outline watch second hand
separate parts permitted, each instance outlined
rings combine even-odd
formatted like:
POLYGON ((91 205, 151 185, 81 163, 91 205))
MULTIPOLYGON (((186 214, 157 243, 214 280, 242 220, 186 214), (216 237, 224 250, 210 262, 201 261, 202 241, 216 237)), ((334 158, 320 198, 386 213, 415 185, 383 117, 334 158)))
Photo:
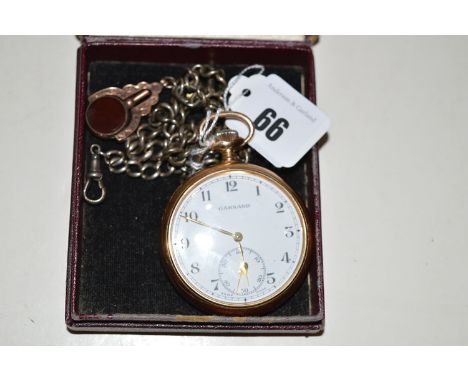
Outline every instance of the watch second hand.
POLYGON ((242 260, 242 264, 241 262, 240 269, 242 274, 245 274, 247 280, 247 284, 249 285, 248 272, 248 265, 246 261, 245 260, 243 249, 243 248, 240 241, 238 241, 238 244, 240 249, 242 260))
POLYGON ((239 270, 239 275, 237 285, 235 292, 235 294, 238 294, 239 284, 240 286, 240 281, 242 276, 242 272, 240 271, 239 270))
POLYGON ((241 279, 243 275, 245 275, 247 280, 247 284, 249 285, 248 274, 248 265, 246 262, 242 262, 244 263, 241 263, 240 268, 238 273, 239 275, 236 289, 235 294, 238 294, 238 291, 241 279))

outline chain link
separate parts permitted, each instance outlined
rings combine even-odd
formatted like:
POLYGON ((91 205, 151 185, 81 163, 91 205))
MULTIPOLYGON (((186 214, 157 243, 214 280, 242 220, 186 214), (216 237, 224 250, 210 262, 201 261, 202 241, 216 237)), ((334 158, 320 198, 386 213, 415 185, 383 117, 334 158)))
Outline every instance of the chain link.
MULTIPOLYGON (((169 102, 159 102, 152 111, 145 122, 140 125, 134 134, 128 137, 125 143, 125 150, 112 150, 105 152, 99 152, 112 173, 125 173, 129 176, 146 180, 152 180, 158 177, 164 177, 174 174, 186 177, 195 171, 189 161, 202 162, 202 167, 210 166, 219 162, 218 157, 210 151, 201 158, 191 158, 192 149, 198 146, 199 136, 195 115, 198 110, 204 113, 208 110, 214 112, 223 106, 223 98, 226 82, 223 70, 216 69, 209 65, 202 65, 198 64, 187 70, 183 76, 178 79, 171 77, 165 77, 160 82, 164 88, 172 93, 169 102)), ((248 151, 244 150, 240 154, 244 160, 248 161, 248 151)))

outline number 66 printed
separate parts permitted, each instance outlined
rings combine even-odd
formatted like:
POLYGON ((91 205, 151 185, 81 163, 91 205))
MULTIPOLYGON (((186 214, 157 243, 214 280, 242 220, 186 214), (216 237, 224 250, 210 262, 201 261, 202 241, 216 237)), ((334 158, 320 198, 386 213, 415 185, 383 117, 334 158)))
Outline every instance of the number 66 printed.
POLYGON ((282 118, 276 119, 277 115, 276 111, 270 108, 267 108, 255 119, 254 124, 256 126, 256 130, 261 131, 266 129, 265 134, 266 138, 271 141, 275 141, 283 134, 284 130, 289 127, 289 123, 286 119, 282 118))

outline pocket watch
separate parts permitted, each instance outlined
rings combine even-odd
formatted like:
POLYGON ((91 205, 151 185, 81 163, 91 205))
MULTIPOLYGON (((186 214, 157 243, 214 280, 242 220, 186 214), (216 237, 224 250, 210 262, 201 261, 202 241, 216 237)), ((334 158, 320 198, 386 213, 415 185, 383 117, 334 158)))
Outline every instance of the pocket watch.
MULTIPOLYGON (((237 120, 246 125, 249 131, 246 138, 241 138, 235 130, 222 130, 214 135, 211 150, 221 153, 222 161, 217 165, 198 171, 176 190, 169 202, 163 217, 162 228, 163 263, 169 277, 181 294, 190 302, 202 310, 214 314, 237 316, 255 315, 267 313, 286 301, 299 287, 307 274, 312 244, 312 229, 306 208, 291 187, 272 171, 253 164, 241 163, 236 153, 252 139, 255 128, 248 116, 233 112, 220 112, 220 118, 237 120)), ((207 122, 202 120, 200 128, 207 122)))

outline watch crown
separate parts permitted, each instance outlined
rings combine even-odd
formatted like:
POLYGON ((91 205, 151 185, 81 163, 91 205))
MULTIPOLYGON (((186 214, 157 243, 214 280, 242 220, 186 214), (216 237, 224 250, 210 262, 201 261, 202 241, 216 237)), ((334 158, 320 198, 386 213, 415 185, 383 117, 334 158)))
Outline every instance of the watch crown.
POLYGON ((245 138, 241 138, 235 130, 226 129, 226 128, 215 133, 213 143, 211 147, 212 150, 220 152, 222 154, 224 162, 237 162, 238 158, 237 151, 244 146, 249 143, 252 138, 255 131, 255 127, 252 121, 245 115, 241 113, 230 111, 226 111, 215 114, 213 114, 201 122, 199 128, 200 135, 202 135, 202 130, 206 123, 217 117, 227 120, 236 120, 242 122, 248 129, 248 133, 245 138))
POLYGON ((219 141, 228 142, 234 142, 239 139, 239 135, 237 131, 228 129, 224 129, 214 134, 214 142, 221 142, 219 141))
POLYGON ((213 138, 213 142, 211 146, 212 150, 222 153, 224 163, 225 162, 234 162, 238 161, 238 152, 244 143, 244 139, 240 137, 237 131, 233 130, 224 129, 216 133, 213 138))

